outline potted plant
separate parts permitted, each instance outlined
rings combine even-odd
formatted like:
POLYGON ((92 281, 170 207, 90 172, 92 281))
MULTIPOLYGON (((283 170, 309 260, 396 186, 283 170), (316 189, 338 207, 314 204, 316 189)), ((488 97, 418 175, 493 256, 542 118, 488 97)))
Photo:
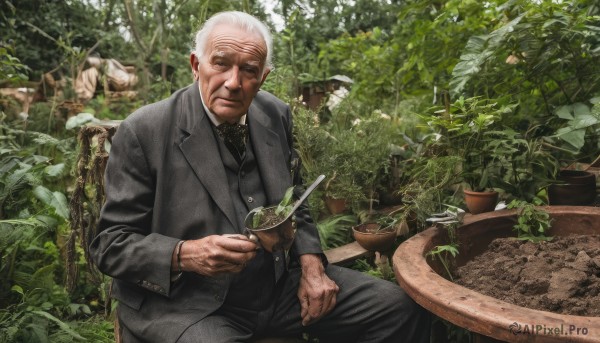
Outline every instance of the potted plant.
MULTIPOLYGON (((376 190, 384 177, 389 171, 388 165, 390 152, 389 148, 392 137, 392 132, 389 121, 378 116, 372 115, 365 119, 356 120, 350 128, 332 125, 328 126, 327 147, 315 160, 319 172, 328 176, 325 182, 325 190, 326 202, 331 202, 331 199, 340 199, 357 211, 367 202, 371 211, 377 201, 376 190)), ((332 214, 338 213, 330 208, 332 214)))
POLYGON ((522 134, 508 128, 494 131, 494 139, 489 144, 489 149, 497 162, 499 170, 498 176, 495 180, 495 184, 509 196, 531 202, 537 197, 540 191, 544 189, 552 182, 553 177, 558 171, 561 165, 545 142, 544 137, 529 137, 531 129, 522 134))
POLYGON ((433 129, 437 136, 434 145, 448 155, 454 155, 461 158, 460 169, 463 182, 468 186, 464 191, 466 205, 471 213, 479 213, 493 210, 498 200, 498 193, 494 188, 501 174, 500 162, 493 153, 494 143, 497 138, 496 130, 501 129, 500 124, 503 114, 511 112, 514 105, 503 105, 497 100, 478 97, 467 98, 461 97, 455 102, 435 111, 433 115, 425 116, 429 127, 433 129))
POLYGON ((258 207, 249 212, 244 221, 248 233, 248 237, 260 243, 265 250, 272 252, 281 250, 286 252, 291 246, 295 236, 296 227, 295 220, 293 216, 294 202, 293 198, 294 192, 294 187, 289 187, 279 204, 265 208, 258 207))
POLYGON ((395 242, 397 229, 396 227, 397 219, 388 215, 382 215, 377 218, 352 227, 353 235, 358 244, 367 250, 372 251, 380 251, 378 252, 386 251, 392 248, 395 242))
MULTIPOLYGON (((294 111, 295 124, 294 129, 295 147, 302 162, 303 175, 308 179, 316 178, 320 174, 326 175, 322 193, 325 205, 330 213, 334 215, 344 212, 349 204, 361 200, 363 196, 361 188, 356 182, 352 173, 352 160, 357 158, 351 149, 346 146, 339 142, 339 138, 329 132, 333 130, 331 124, 321 124, 317 113, 302 107, 296 107, 294 111)), ((322 210, 322 203, 318 210, 322 210)))

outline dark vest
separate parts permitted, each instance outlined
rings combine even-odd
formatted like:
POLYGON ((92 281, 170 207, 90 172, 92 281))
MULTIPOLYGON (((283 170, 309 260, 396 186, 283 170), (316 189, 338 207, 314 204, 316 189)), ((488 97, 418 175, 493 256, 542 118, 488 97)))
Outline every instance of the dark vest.
MULTIPOLYGON (((228 189, 231 195, 236 212, 237 226, 239 234, 244 232, 244 218, 251 209, 260 206, 268 206, 266 196, 250 139, 248 139, 244 156, 236 159, 231 151, 226 146, 222 139, 215 133, 221 156, 225 169, 229 186, 228 189)), ((261 310, 270 304, 274 293, 275 281, 275 274, 273 258, 272 254, 260 249, 254 259, 250 261, 242 272, 234 277, 225 300, 226 305, 238 307, 249 310, 261 310)))

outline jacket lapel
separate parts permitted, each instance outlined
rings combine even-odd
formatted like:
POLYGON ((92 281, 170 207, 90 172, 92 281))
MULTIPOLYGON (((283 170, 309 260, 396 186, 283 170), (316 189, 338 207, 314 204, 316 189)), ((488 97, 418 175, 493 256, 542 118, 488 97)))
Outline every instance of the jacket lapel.
POLYGON ((264 187, 268 202, 268 205, 275 205, 282 199, 288 187, 291 186, 291 178, 287 164, 288 159, 284 156, 283 149, 288 148, 279 146, 281 141, 278 134, 271 129, 271 118, 258 107, 252 103, 249 109, 247 117, 251 139, 264 187))
POLYGON ((188 163, 196 175, 215 202, 225 215, 231 224, 232 228, 236 228, 235 212, 233 202, 228 191, 228 181, 211 125, 210 120, 205 112, 200 99, 198 84, 194 83, 181 98, 181 102, 176 110, 180 114, 179 128, 183 131, 185 136, 179 146, 188 163))

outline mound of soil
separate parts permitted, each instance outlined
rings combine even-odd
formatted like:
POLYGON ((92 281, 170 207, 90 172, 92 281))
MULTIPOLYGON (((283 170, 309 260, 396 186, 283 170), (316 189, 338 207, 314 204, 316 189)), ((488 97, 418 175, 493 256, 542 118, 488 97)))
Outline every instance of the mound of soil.
POLYGON ((562 314, 586 316, 600 316, 600 235, 574 235, 566 237, 555 236, 550 242, 534 243, 508 238, 496 238, 484 253, 455 270, 455 282, 470 289, 519 306, 562 314))

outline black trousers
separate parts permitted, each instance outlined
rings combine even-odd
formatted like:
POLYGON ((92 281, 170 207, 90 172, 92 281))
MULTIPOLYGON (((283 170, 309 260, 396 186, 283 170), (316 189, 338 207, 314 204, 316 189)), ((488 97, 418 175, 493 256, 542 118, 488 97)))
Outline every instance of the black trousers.
POLYGON ((320 342, 393 342, 428 343, 430 339, 430 314, 409 298, 405 292, 394 283, 372 277, 353 270, 330 265, 325 269, 329 277, 337 283, 340 288, 335 309, 317 322, 305 327, 301 325, 300 304, 296 294, 301 271, 297 269, 291 269, 284 282, 278 287, 275 300, 262 311, 249 311, 225 305, 215 313, 191 326, 183 333, 178 342, 182 343, 219 342, 245 342, 253 338, 264 336, 291 336, 306 333, 319 338, 320 342))

